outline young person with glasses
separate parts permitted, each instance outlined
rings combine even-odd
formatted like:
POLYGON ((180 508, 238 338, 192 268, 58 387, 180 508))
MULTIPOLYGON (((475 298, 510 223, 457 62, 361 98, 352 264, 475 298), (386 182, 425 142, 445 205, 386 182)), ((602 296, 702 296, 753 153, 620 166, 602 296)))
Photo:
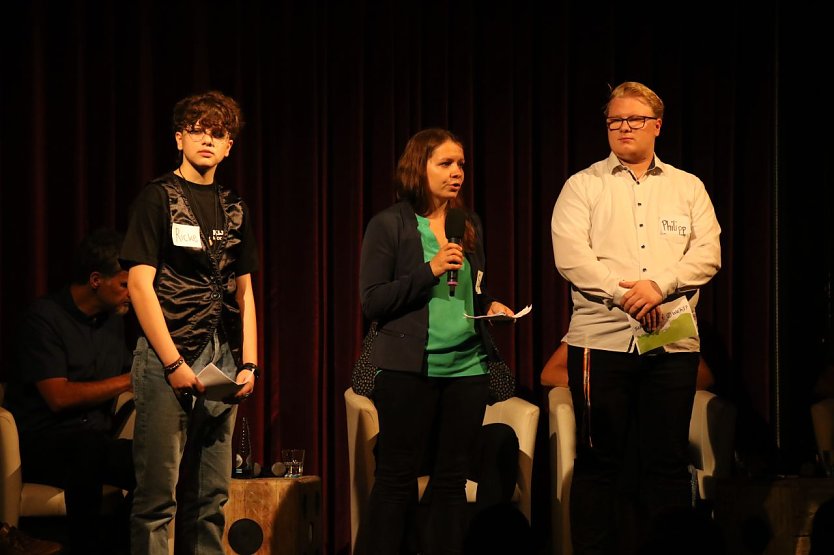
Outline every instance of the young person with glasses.
POLYGON ((134 436, 134 460, 137 481, 132 518, 131 544, 133 555, 168 553, 168 527, 176 512, 176 553, 222 553, 223 513, 232 472, 231 439, 235 415, 234 405, 251 394, 258 376, 256 319, 251 274, 259 266, 249 210, 241 198, 215 181, 217 166, 228 156, 242 124, 240 108, 233 99, 214 91, 183 98, 173 109, 173 135, 181 157, 177 169, 149 182, 134 201, 121 257, 129 268, 128 286, 144 336, 137 342, 132 371, 137 413, 134 436), (197 374, 210 363, 243 386, 235 395, 222 401, 208 400, 197 374))
POLYGON ((691 502, 687 461, 688 429, 695 391, 700 348, 698 337, 688 337, 639 355, 629 315, 650 332, 664 323, 660 305, 686 295, 694 316, 699 288, 709 282, 720 268, 719 224, 703 183, 697 177, 661 161, 653 150, 663 122, 664 105, 659 96, 643 84, 627 81, 612 90, 605 108, 605 128, 612 153, 605 159, 570 177, 561 191, 552 214, 551 231, 556 267, 571 285, 573 308, 569 330, 565 338, 568 345, 568 377, 577 423, 577 450, 571 494, 571 535, 575 554, 631 553, 617 530, 619 498, 634 500, 639 528, 646 529, 653 518, 664 512, 688 506, 691 502), (637 452, 637 478, 633 478, 626 453, 637 452), (635 486, 636 493, 625 495, 621 485, 635 486))

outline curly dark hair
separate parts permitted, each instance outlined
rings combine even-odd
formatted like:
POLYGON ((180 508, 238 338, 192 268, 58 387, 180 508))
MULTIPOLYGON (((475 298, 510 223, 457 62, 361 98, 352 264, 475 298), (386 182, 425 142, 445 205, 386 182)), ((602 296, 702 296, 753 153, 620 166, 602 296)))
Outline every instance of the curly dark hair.
POLYGON ((172 125, 174 133, 191 128, 199 123, 201 127, 215 131, 226 131, 231 139, 235 139, 243 127, 244 123, 240 106, 233 98, 229 97, 218 91, 209 91, 203 93, 192 95, 182 99, 174 107, 173 112, 172 125))

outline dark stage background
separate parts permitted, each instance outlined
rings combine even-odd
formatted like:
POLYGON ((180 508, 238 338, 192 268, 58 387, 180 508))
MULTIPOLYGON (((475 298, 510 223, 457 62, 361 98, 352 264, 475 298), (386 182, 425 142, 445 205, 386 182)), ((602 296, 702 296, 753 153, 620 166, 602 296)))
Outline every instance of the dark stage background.
MULTIPOLYGON (((240 100, 248 123, 220 173, 252 206, 263 266, 255 278, 264 375, 255 397, 241 407, 251 426, 255 452, 263 464, 277 460, 281 447, 306 447, 306 471, 323 476, 326 553, 348 553, 350 543, 348 469, 343 396, 365 327, 358 300, 358 255, 367 219, 391 201, 391 175, 408 136, 427 126, 448 126, 464 140, 469 169, 463 194, 485 221, 489 289, 511 307, 535 306, 530 317, 494 330, 503 353, 517 371, 521 396, 545 408, 537 375, 567 327, 569 308, 566 285, 554 268, 549 231, 551 209, 566 177, 609 154, 601 112, 610 85, 638 79, 658 91, 668 108, 657 150, 663 160, 696 174, 706 183, 722 226, 723 269, 705 290, 699 310, 705 355, 718 375, 717 391, 739 405, 738 468, 791 472, 814 455, 808 408, 811 386, 822 364, 830 325, 831 167, 826 135, 830 117, 822 77, 804 67, 828 62, 818 17, 761 2, 752 13, 729 4, 681 4, 686 16, 674 18, 640 3, 614 9, 599 3, 560 4, 456 2, 265 2, 18 2, 4 6, 0 79, 0 259, 0 360, 13 364, 16 320, 28 302, 65 281, 72 248, 85 233, 104 224, 124 231, 128 204, 147 180, 174 168, 175 148, 169 121, 173 102, 193 92, 216 88, 240 100)), ((543 412, 535 466, 534 529, 542 543, 549 534, 547 419, 543 412)))

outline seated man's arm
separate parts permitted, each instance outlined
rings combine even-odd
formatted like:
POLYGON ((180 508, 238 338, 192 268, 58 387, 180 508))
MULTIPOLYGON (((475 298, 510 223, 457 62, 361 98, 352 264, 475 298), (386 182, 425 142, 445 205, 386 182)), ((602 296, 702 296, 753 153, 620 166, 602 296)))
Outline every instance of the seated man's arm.
POLYGON ((568 387, 567 352, 567 342, 561 342, 559 346, 553 353, 545 365, 541 374, 540 380, 542 385, 558 387, 568 387))
MULTIPOLYGON (((66 332, 67 326, 61 326, 63 309, 56 308, 56 302, 38 301, 24 317, 21 324, 18 361, 13 371, 19 383, 33 385, 53 413, 96 406, 113 399, 132 388, 130 372, 124 372, 127 367, 103 369, 108 377, 96 380, 96 375, 85 368, 81 379, 74 378, 68 364, 70 359, 83 366, 89 353, 84 352, 84 348, 78 347, 79 338, 66 332), (114 376, 114 372, 123 372, 114 376)), ((126 356, 106 358, 124 365, 129 362, 126 356)), ((125 346, 121 345, 119 351, 126 354, 125 346)))
POLYGON ((696 390, 710 390, 715 383, 714 376, 711 369, 702 356, 699 359, 696 382, 696 390))
POLYGON ((38 381, 35 385, 52 412, 59 412, 69 409, 90 407, 98 405, 115 398, 122 393, 131 390, 131 376, 129 372, 117 376, 97 381, 83 382, 74 382, 62 377, 51 378, 38 381))

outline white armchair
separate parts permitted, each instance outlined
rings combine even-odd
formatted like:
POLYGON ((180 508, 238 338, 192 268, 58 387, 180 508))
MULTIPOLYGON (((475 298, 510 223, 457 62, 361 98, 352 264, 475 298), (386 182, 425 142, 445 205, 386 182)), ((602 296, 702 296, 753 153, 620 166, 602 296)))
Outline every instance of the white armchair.
MULTIPOLYGON (((66 507, 63 489, 43 484, 23 482, 22 477, 18 430, 13 415, 4 408, 0 407, 0 521, 8 523, 13 526, 18 526, 20 517, 35 517, 66 516, 66 507)), ((132 438, 133 426, 132 394, 126 392, 117 400, 116 411, 126 403, 125 416, 117 431, 117 438, 132 438)), ((123 496, 125 492, 113 486, 105 486, 105 501, 111 496, 123 496)))
MULTIPOLYGON (((691 461, 695 469, 698 483, 698 492, 701 499, 713 499, 715 479, 728 476, 732 467, 736 408, 731 404, 708 391, 697 391, 694 401, 689 433, 691 461)), ((569 514, 570 491, 576 447, 576 425, 570 390, 566 387, 555 387, 548 393, 551 470, 551 504, 552 542, 556 555, 572 555, 569 514)))
POLYGON ((710 500, 715 498, 716 479, 727 477, 732 474, 736 415, 735 405, 709 391, 702 390, 696 392, 693 407, 689 431, 690 462, 694 466, 698 483, 699 499, 710 500))
MULTIPOLYGON (((374 404, 369 398, 357 394, 349 387, 345 392, 349 452, 352 548, 354 548, 361 518, 367 503, 374 480, 375 460, 373 450, 379 430, 378 416, 374 404)), ((516 487, 512 500, 529 521, 531 509, 531 482, 536 433, 540 411, 538 407, 518 397, 514 397, 505 401, 488 406, 483 424, 504 423, 514 428, 519 444, 519 469, 516 487)), ((467 500, 474 503, 477 490, 476 483, 467 480, 466 489, 467 500)), ((418 481, 421 497, 428 481, 428 477, 421 477, 418 481)))

